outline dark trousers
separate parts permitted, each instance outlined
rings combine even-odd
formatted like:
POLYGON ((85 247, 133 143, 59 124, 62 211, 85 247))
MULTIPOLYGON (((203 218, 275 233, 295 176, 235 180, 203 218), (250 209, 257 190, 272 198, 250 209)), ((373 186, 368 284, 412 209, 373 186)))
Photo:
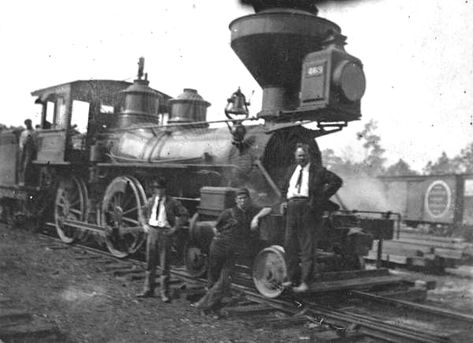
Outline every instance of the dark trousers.
POLYGON ((316 214, 309 206, 308 200, 303 199, 288 200, 287 213, 287 218, 285 238, 285 251, 288 274, 289 281, 294 281, 300 269, 301 277, 301 282, 309 282, 313 272, 317 272, 316 268, 315 257, 317 246, 317 236, 321 223, 321 215, 316 214))
POLYGON ((225 295, 229 295, 231 290, 231 275, 236 259, 236 255, 234 246, 229 239, 215 238, 212 241, 210 248, 209 260, 208 285, 209 290, 203 298, 199 300, 197 307, 204 310, 213 309, 220 305, 222 299, 225 295))
POLYGON ((169 257, 172 240, 172 236, 165 235, 168 229, 160 228, 151 228, 147 236, 146 249, 146 272, 144 288, 145 291, 153 291, 156 285, 155 281, 156 275, 156 269, 159 257, 161 272, 161 277, 160 281, 161 285, 161 294, 168 295, 169 289, 170 268, 169 257))

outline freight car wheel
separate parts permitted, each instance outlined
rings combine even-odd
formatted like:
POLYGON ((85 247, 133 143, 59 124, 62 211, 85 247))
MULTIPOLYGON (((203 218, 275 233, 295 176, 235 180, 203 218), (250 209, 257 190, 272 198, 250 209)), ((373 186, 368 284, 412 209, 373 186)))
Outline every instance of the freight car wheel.
POLYGON ((285 261, 284 250, 281 246, 275 245, 264 249, 256 256, 253 267, 253 279, 255 286, 260 293, 266 297, 271 298, 277 298, 285 289, 281 286, 287 275, 287 269, 285 261))
POLYGON ((75 177, 68 179, 64 179, 60 181, 56 194, 55 205, 54 210, 55 224, 58 235, 62 241, 69 244, 74 242, 77 239, 78 230, 64 224, 65 220, 84 221, 87 216, 87 189, 82 179, 75 177))
POLYGON ((102 204, 101 224, 107 228, 105 240, 108 250, 116 257, 123 258, 136 252, 141 246, 145 239, 145 234, 142 227, 144 222, 142 208, 146 201, 146 196, 143 188, 138 180, 130 176, 121 176, 114 179, 109 185, 106 190, 102 204))

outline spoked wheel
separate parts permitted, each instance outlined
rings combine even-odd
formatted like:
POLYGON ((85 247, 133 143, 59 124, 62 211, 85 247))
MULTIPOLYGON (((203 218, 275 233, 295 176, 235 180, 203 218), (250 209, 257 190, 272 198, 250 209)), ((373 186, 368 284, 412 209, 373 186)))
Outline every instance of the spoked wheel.
POLYGON ((116 257, 123 258, 136 252, 141 246, 145 239, 145 234, 142 227, 144 222, 142 208, 146 201, 146 196, 143 188, 138 180, 129 176, 121 176, 114 179, 108 186, 102 203, 101 224, 106 227, 105 241, 108 249, 116 257))
POLYGON ((203 277, 207 271, 208 265, 208 257, 200 247, 196 244, 192 242, 188 242, 185 248, 185 257, 184 255, 186 269, 192 277, 203 277))
POLYGON ((284 249, 280 246, 274 245, 264 249, 256 256, 253 267, 253 280, 256 288, 261 294, 269 298, 276 298, 285 290, 282 286, 287 274, 287 267, 285 262, 284 249))
POLYGON ((55 224, 58 235, 62 241, 69 244, 74 242, 78 236, 78 229, 65 225, 64 220, 84 221, 87 217, 87 189, 83 180, 73 176, 71 179, 65 179, 60 181, 57 191, 54 210, 55 224))

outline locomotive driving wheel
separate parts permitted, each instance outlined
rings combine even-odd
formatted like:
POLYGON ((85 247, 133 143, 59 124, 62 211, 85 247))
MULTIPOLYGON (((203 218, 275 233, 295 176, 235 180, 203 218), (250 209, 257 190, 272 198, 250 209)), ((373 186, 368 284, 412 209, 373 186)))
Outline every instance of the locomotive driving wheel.
POLYGON ((106 226, 105 242, 109 251, 116 257, 123 258, 136 252, 141 246, 145 239, 145 234, 142 227, 144 222, 142 208, 146 201, 146 196, 143 188, 138 180, 130 176, 121 176, 114 179, 106 189, 102 204, 101 221, 102 226, 106 226))
POLYGON ((269 298, 277 298, 284 290, 282 283, 284 282, 287 275, 287 267, 285 262, 284 249, 280 246, 274 245, 264 249, 256 256, 253 267, 253 280, 256 288, 261 294, 269 298))
POLYGON ((69 244, 74 242, 77 239, 78 230, 64 224, 65 220, 84 221, 87 216, 87 189, 83 180, 74 176, 69 179, 65 179, 61 180, 57 189, 54 210, 55 225, 58 235, 62 241, 69 244))

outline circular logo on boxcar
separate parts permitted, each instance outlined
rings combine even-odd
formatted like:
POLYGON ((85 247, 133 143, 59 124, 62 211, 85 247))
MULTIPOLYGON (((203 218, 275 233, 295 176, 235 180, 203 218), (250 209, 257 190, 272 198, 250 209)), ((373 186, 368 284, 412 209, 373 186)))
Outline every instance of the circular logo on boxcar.
POLYGON ((451 201, 451 192, 450 188, 446 182, 438 180, 430 184, 426 192, 425 199, 425 204, 426 210, 430 216, 435 218, 439 218, 445 215, 450 207, 451 201))

